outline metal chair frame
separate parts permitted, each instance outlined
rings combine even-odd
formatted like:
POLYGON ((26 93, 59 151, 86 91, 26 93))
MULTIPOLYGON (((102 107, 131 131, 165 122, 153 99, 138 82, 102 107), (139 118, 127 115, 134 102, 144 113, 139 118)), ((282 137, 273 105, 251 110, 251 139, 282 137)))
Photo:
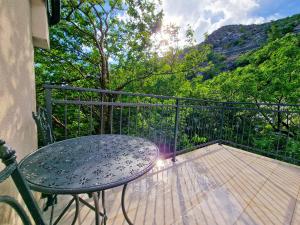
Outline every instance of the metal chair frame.
MULTIPOLYGON (((0 140, 0 158, 6 166, 4 170, 0 172, 0 183, 7 179, 10 175, 14 182, 30 213, 36 225, 47 225, 43 218, 41 211, 32 194, 25 179, 19 170, 16 159, 15 151, 10 148, 6 145, 4 141, 0 140)), ((21 205, 13 198, 9 196, 0 196, 0 202, 7 204, 13 208, 17 213, 20 217, 22 221, 25 225, 32 225, 28 216, 25 212, 21 205)))

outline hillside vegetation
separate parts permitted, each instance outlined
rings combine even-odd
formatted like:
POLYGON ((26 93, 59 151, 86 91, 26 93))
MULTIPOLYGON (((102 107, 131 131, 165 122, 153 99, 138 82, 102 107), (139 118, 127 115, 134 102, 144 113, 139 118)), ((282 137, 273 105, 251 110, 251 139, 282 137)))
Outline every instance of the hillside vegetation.
MULTIPOLYGON (((138 4, 134 1, 126 1, 127 6, 116 0, 109 1, 109 5, 88 1, 62 0, 62 20, 58 25, 51 28, 51 51, 38 49, 35 51, 36 65, 37 101, 40 106, 44 105, 43 83, 48 83, 93 88, 184 97, 192 97, 200 99, 211 99, 219 101, 231 101, 252 102, 250 110, 232 110, 226 114, 219 111, 202 111, 186 110, 180 117, 181 122, 180 126, 181 132, 178 146, 188 146, 197 145, 207 141, 212 133, 220 135, 220 126, 216 129, 208 126, 211 124, 220 124, 220 117, 223 122, 224 138, 231 142, 236 142, 239 136, 242 145, 249 145, 266 153, 273 153, 274 149, 284 158, 296 159, 300 162, 299 106, 293 114, 281 112, 282 106, 276 106, 275 112, 266 107, 262 109, 257 102, 299 104, 300 94, 300 35, 299 31, 300 15, 295 16, 259 25, 232 25, 223 27, 208 35, 206 40, 200 44, 195 43, 193 30, 188 27, 184 48, 178 48, 178 27, 171 25, 165 29, 169 36, 164 42, 166 46, 156 46, 151 37, 160 29, 163 13, 157 9, 155 2, 143 1, 138 4), (129 15, 126 19, 119 17, 119 13, 129 15), (167 51, 162 53, 161 48, 168 46, 167 51), (197 125, 193 127, 189 126, 189 121, 197 125), (211 134, 198 132, 203 130, 211 134)), ((55 116, 55 136, 62 140, 65 133, 62 129, 67 128, 69 137, 76 136, 78 129, 86 131, 92 123, 92 133, 98 133, 106 130, 110 115, 109 107, 94 107, 88 108, 68 106, 68 116, 65 115, 63 109, 57 110, 55 116), (68 126, 63 122, 68 120, 68 126), (91 120, 90 115, 94 116, 91 120)), ((162 112, 153 110, 146 116, 137 109, 135 123, 139 129, 164 133, 169 140, 173 141, 173 127, 175 119, 175 111, 163 113, 165 123, 172 128, 166 131, 160 130, 162 112)), ((83 95, 69 91, 67 96, 60 92, 54 92, 57 99, 97 99, 98 95, 83 95)), ((114 114, 124 126, 119 126, 120 132, 131 124, 122 115, 132 115, 130 109, 115 108, 114 114)), ((107 95, 100 96, 102 102, 130 101, 124 96, 107 95)), ((147 99, 152 103, 161 103, 161 99, 147 99)))
POLYGON ((203 83, 197 85, 198 88, 194 96, 201 95, 204 97, 223 100, 224 101, 239 101, 262 102, 287 103, 299 103, 300 95, 300 34, 286 34, 284 37, 271 41, 261 48, 253 52, 242 55, 237 61, 237 68, 231 71, 225 72, 203 83))
POLYGON ((293 16, 278 20, 262 24, 242 25, 230 25, 222 27, 215 31, 211 34, 207 36, 206 40, 201 44, 207 44, 211 45, 214 52, 219 53, 225 56, 225 65, 223 70, 229 70, 233 69, 237 66, 236 59, 243 54, 249 52, 254 51, 266 44, 268 42, 282 37, 288 33, 293 33, 296 26, 300 25, 300 14, 298 14, 293 16))

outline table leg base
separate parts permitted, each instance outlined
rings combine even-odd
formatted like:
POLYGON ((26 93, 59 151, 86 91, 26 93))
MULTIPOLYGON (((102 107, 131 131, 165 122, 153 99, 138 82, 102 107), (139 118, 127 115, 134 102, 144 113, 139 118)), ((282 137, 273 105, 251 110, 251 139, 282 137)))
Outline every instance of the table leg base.
POLYGON ((126 211, 125 206, 125 195, 127 187, 127 185, 126 183, 123 187, 121 201, 122 211, 124 216, 126 220, 129 225, 133 225, 133 224, 129 218, 126 211))
MULTIPOLYGON (((96 192, 92 193, 93 200, 95 206, 93 206, 89 203, 77 195, 74 195, 72 199, 67 205, 62 212, 57 218, 53 224, 53 225, 57 225, 58 223, 62 218, 68 210, 73 203, 74 201, 75 203, 75 214, 73 219, 72 224, 73 225, 75 224, 78 218, 79 210, 79 204, 81 203, 89 208, 95 212, 95 223, 96 225, 100 225, 100 217, 102 217, 101 225, 106 225, 107 221, 108 218, 106 214, 105 201, 105 191, 100 191, 102 192, 96 192), (103 210, 103 214, 100 210, 99 204, 100 194, 101 196, 103 210)), ((126 220, 129 225, 134 225, 129 218, 125 208, 125 197, 127 186, 129 184, 125 184, 122 191, 121 202, 122 212, 126 220)))
MULTIPOLYGON (((56 219, 53 225, 57 225, 61 220, 66 213, 74 202, 75 202, 75 214, 72 222, 71 225, 75 224, 78 218, 79 212, 79 204, 81 203, 89 208, 95 212, 95 221, 96 225, 100 225, 100 217, 102 217, 102 219, 101 224, 106 225, 107 219, 106 211, 104 202, 105 200, 105 195, 104 191, 100 191, 102 192, 98 192, 92 193, 92 195, 94 202, 95 207, 94 207, 89 203, 77 195, 74 195, 67 205, 56 219), (103 214, 101 211, 100 213, 99 202, 100 193, 102 193, 102 200, 103 214)), ((50 221, 50 225, 52 225, 53 216, 51 215, 50 221)))

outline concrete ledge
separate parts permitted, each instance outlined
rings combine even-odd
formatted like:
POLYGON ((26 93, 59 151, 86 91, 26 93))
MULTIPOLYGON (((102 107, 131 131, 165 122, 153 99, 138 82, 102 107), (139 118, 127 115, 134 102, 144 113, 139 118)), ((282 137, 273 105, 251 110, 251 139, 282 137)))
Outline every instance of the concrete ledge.
POLYGON ((31 20, 32 34, 33 46, 48 49, 50 48, 49 35, 49 30, 47 14, 46 4, 44 0, 31 0, 31 20))

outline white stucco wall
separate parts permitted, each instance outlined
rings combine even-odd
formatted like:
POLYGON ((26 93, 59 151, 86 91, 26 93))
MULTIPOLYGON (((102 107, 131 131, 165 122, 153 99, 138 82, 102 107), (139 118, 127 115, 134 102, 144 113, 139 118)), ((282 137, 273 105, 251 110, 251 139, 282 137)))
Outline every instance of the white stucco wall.
MULTIPOLYGON (((48 28, 46 23, 45 25, 46 13, 45 8, 39 5, 41 12, 36 7, 34 11, 32 8, 36 3, 44 4, 44 0, 0 0, 0 138, 4 140, 17 151, 17 156, 19 160, 37 147, 37 135, 35 123, 31 116, 36 107, 35 96, 34 58, 34 39, 39 39, 40 47, 49 47, 48 28), (32 24, 40 27, 39 29, 33 28, 32 24), (34 16, 37 12, 40 17, 34 16), (38 17, 40 22, 36 21, 38 17)), ((11 210, 0 204, 0 225, 11 224, 17 224, 16 216, 11 210)), ((9 180, 0 185, 0 195, 6 194, 19 198, 13 183, 9 180)), ((4 169, 1 162, 0 169, 4 169)))

